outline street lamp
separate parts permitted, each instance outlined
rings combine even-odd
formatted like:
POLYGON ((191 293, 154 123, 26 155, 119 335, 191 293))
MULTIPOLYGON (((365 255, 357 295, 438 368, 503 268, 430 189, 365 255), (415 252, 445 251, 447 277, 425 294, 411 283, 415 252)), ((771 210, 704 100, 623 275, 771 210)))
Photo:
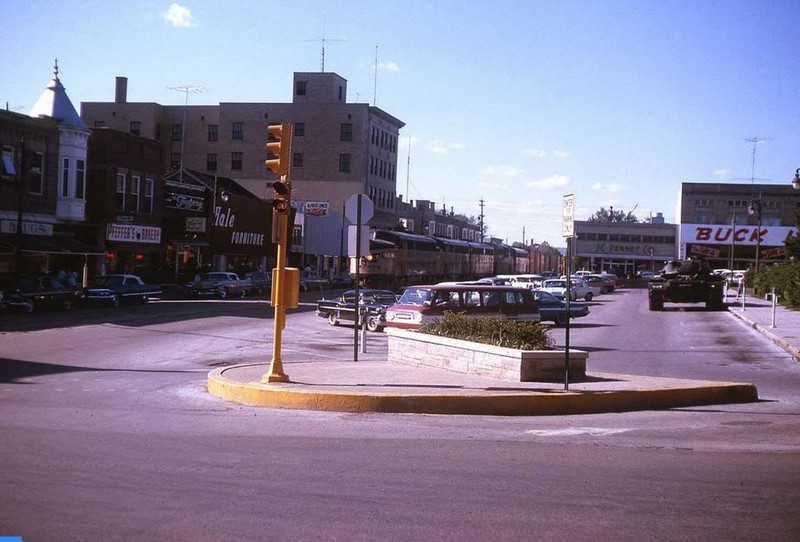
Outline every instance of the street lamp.
POLYGON ((792 185, 794 189, 799 190, 800 190, 800 168, 797 168, 794 176, 792 180, 792 185))
POLYGON ((755 214, 757 218, 757 231, 756 244, 755 267, 755 273, 757 274, 759 270, 760 247, 761 241, 761 231, 762 209, 761 193, 759 193, 758 198, 750 201, 748 208, 748 212, 751 216, 755 214))

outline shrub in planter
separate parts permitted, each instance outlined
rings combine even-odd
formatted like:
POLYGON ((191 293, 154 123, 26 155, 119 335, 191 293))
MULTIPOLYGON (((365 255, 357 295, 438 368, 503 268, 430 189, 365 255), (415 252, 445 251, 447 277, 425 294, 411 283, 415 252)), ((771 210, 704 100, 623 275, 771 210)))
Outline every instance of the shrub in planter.
POLYGON ((463 314, 445 311, 442 320, 437 322, 425 323, 420 326, 419 332, 433 335, 508 348, 523 350, 553 350, 554 341, 549 337, 547 328, 538 322, 515 321, 494 317, 468 317, 463 314))

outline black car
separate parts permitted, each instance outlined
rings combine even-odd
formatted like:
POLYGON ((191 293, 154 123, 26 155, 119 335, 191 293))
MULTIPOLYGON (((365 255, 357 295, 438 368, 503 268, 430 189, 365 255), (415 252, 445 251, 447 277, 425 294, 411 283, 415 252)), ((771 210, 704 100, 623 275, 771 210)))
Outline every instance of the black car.
MULTIPOLYGON (((367 329, 371 331, 381 331, 386 325, 386 319, 385 314, 388 307, 396 303, 397 297, 391 290, 372 289, 359 289, 359 311, 363 313, 365 320, 360 321, 366 323, 367 329)), ((339 325, 340 321, 356 322, 355 313, 356 290, 347 290, 340 296, 334 299, 320 299, 317 303, 316 315, 327 319, 330 325, 339 325)))
POLYGON ((162 295, 160 286, 152 284, 146 284, 139 276, 128 274, 111 274, 94 278, 83 292, 84 300, 88 303, 103 303, 117 308, 123 301, 136 301, 144 304, 153 296, 162 295))
MULTIPOLYGON (((560 326, 566 324, 568 319, 566 302, 550 293, 546 291, 536 289, 532 290, 534 297, 539 305, 539 311, 542 321, 551 321, 560 326)), ((569 309, 569 317, 574 318, 587 316, 590 311, 588 305, 584 303, 571 301, 569 309)))
POLYGON ((53 309, 72 310, 80 305, 81 297, 81 289, 79 285, 69 284, 65 280, 53 275, 42 274, 42 275, 22 275, 11 285, 5 289, 3 301, 4 308, 19 310, 29 313, 47 309, 53 309))

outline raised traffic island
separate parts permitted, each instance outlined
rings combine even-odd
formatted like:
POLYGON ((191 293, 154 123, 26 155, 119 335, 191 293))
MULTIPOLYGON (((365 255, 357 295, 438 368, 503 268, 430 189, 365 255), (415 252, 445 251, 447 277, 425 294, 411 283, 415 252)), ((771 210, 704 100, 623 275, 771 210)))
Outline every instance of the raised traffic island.
MULTIPOLYGON (((516 382, 556 382, 563 381, 565 376, 565 352, 558 350, 522 350, 507 348, 393 328, 387 328, 388 342, 388 361, 415 367, 428 367, 452 372, 516 382)), ((587 352, 571 348, 569 356, 569 381, 582 381, 586 376, 587 352)))

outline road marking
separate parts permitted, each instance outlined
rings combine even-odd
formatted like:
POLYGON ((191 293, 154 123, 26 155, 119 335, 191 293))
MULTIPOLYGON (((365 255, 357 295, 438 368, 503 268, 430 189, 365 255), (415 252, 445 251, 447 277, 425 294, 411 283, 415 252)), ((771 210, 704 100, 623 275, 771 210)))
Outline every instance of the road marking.
POLYGON ((546 430, 529 430, 525 433, 537 436, 573 436, 580 435, 603 436, 608 436, 625 432, 631 431, 631 429, 623 428, 609 428, 587 427, 578 427, 574 428, 569 428, 546 430))

